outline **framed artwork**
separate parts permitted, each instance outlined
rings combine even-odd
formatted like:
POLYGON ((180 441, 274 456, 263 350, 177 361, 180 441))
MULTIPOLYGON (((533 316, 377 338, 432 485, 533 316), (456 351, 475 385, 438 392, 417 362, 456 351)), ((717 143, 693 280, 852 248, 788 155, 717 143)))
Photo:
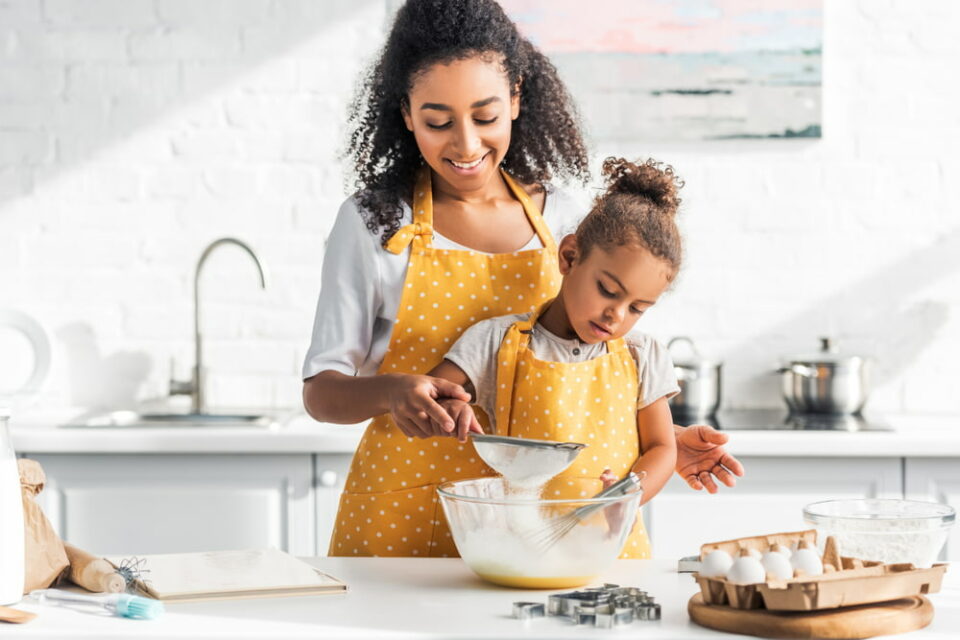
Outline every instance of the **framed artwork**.
POLYGON ((821 78, 822 0, 510 0, 499 1, 524 34, 554 62, 580 108, 593 142, 641 142, 763 138, 819 138, 821 134, 821 78))

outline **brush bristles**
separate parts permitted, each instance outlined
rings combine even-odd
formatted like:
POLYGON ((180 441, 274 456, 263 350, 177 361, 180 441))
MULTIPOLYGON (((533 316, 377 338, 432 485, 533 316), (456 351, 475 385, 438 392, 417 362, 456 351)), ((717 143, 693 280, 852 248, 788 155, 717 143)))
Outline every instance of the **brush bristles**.
POLYGON ((123 617, 138 619, 153 619, 159 617, 164 611, 164 606, 162 602, 155 600, 138 596, 128 595, 118 600, 116 607, 117 614, 123 617))

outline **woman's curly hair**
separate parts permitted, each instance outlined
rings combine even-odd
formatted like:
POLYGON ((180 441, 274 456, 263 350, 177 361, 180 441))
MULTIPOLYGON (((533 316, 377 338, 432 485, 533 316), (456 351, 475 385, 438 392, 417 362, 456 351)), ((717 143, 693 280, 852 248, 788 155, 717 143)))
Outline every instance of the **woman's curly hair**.
POLYGON ((591 210, 581 223, 575 233, 581 258, 585 258, 594 246, 606 250, 630 244, 642 247, 671 267, 670 281, 677 275, 682 262, 682 238, 675 218, 681 201, 678 192, 684 183, 675 173, 672 167, 653 160, 631 162, 623 158, 609 157, 603 162, 603 172, 607 189, 595 199, 591 210))
POLYGON ((408 0, 398 11, 385 46, 360 85, 350 113, 351 132, 344 156, 352 158, 360 205, 369 212, 366 223, 371 232, 380 234, 384 243, 397 231, 402 213, 401 199, 412 192, 416 172, 422 161, 414 136, 406 127, 401 112, 417 74, 433 65, 487 54, 502 64, 512 91, 520 91, 520 115, 512 124, 511 144, 501 165, 521 183, 541 186, 555 177, 586 182, 589 177, 587 153, 575 108, 553 64, 524 37, 494 0, 408 0))

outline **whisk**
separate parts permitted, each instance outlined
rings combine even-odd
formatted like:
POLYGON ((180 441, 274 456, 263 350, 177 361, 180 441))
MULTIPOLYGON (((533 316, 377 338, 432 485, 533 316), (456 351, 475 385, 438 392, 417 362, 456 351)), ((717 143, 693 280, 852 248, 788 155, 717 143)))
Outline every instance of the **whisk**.
MULTIPOLYGON (((610 504, 608 501, 585 504, 563 515, 550 519, 543 528, 529 536, 530 541, 541 553, 545 553, 570 532, 573 528, 592 514, 610 504)), ((627 476, 595 495, 592 499, 624 496, 636 488, 642 490, 641 479, 646 474, 641 471, 641 475, 631 472, 627 476)))

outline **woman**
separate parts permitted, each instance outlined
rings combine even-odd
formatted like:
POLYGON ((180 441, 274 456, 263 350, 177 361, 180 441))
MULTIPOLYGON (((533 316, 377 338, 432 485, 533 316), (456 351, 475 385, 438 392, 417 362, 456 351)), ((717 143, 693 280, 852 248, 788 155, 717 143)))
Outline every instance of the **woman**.
MULTIPOLYGON (((348 151, 356 166, 358 193, 343 204, 328 243, 312 344, 304 366, 304 403, 311 416, 325 422, 356 423, 373 417, 355 455, 341 503, 329 552, 333 555, 450 556, 457 554, 435 495, 437 483, 490 473, 468 445, 446 436, 453 430, 453 422, 436 400, 443 397, 471 398, 459 385, 426 375, 466 327, 488 317, 531 310, 556 294, 559 281, 555 240, 588 210, 549 182, 556 177, 587 181, 587 156, 573 106, 552 64, 526 40, 493 0, 409 0, 397 13, 389 38, 355 103, 348 151)), ((727 436, 703 426, 678 430, 678 471, 693 488, 716 489, 711 473, 730 487, 743 468, 721 448, 727 436)))

